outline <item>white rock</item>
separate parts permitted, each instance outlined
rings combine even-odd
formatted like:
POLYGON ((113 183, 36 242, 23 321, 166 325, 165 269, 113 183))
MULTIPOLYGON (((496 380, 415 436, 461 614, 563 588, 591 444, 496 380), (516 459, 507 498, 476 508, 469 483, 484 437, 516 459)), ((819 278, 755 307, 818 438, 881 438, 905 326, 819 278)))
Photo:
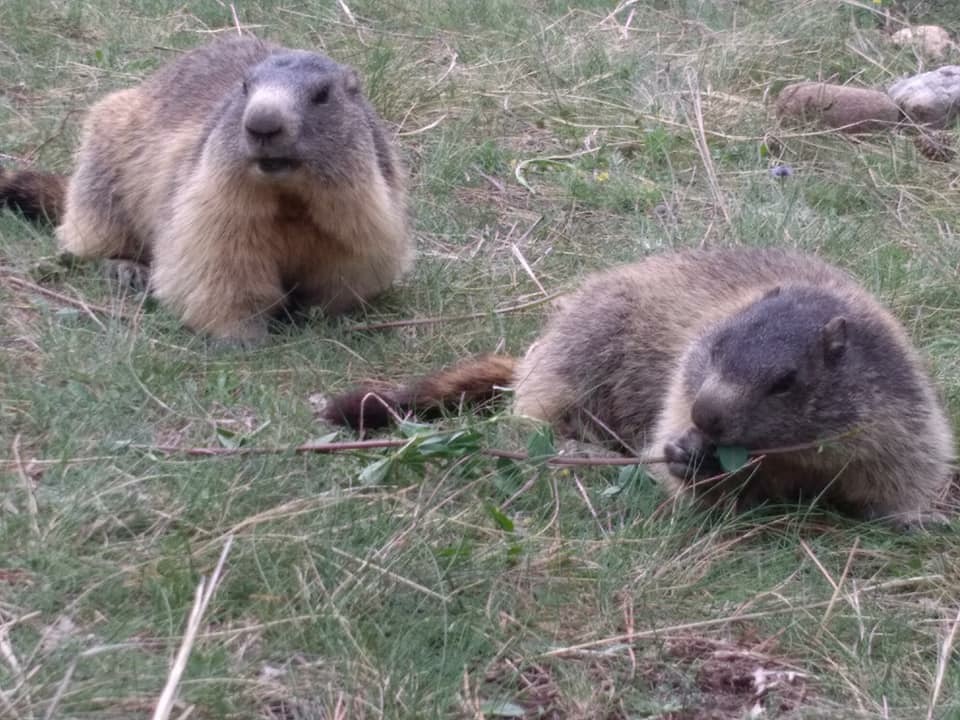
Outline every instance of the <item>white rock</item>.
POLYGON ((960 110, 960 65, 947 65, 932 71, 909 77, 896 82, 888 89, 888 94, 910 122, 930 128, 944 128, 954 120, 960 110))
POLYGON ((925 56, 932 59, 941 59, 948 53, 953 46, 949 33, 942 27, 935 25, 922 25, 913 27, 907 27, 898 31, 891 36, 892 42, 899 46, 912 45, 925 56))

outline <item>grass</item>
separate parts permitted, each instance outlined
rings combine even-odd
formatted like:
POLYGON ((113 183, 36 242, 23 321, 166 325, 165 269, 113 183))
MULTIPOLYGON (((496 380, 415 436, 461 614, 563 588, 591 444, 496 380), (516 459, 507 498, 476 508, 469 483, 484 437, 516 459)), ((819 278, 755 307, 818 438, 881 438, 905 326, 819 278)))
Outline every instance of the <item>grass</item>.
MULTIPOLYGON (((960 594, 960 543, 953 532, 905 536, 846 520, 802 515, 713 519, 669 505, 642 476, 614 468, 555 468, 478 456, 476 447, 539 448, 549 441, 507 416, 446 418, 433 428, 441 435, 404 451, 199 457, 145 451, 134 446, 283 448, 329 435, 312 417, 310 397, 368 377, 403 378, 477 351, 522 352, 538 332, 543 307, 502 315, 491 311, 575 286, 586 273, 669 247, 736 244, 792 246, 819 253, 851 271, 895 309, 929 359, 955 418, 960 410, 960 251, 955 166, 921 159, 908 138, 882 135, 857 143, 832 135, 776 132, 768 100, 788 81, 820 77, 878 86, 917 68, 917 58, 884 42, 876 3, 649 0, 617 8, 610 2, 407 0, 332 3, 280 0, 238 4, 238 19, 258 33, 293 46, 318 47, 360 69, 373 103, 394 127, 411 172, 419 266, 406 282, 355 315, 286 331, 256 352, 213 352, 160 309, 112 292, 94 268, 78 268, 43 279, 43 286, 79 302, 65 303, 8 280, 0 284, 0 718, 149 718, 170 672, 201 578, 210 575, 228 538, 234 542, 187 662, 171 717, 216 718, 743 718, 754 704, 754 671, 767 670, 766 718, 960 718, 960 672, 951 642, 960 594), (360 332, 361 323, 476 312, 481 319, 360 332), (778 182, 767 173, 776 159, 792 164, 794 176, 778 182), (784 154, 774 159, 763 139, 769 130, 779 133, 784 154), (106 315, 87 312, 82 303, 110 308, 106 315)), ((67 170, 84 108, 111 89, 129 86, 181 49, 231 31, 231 10, 218 0, 128 3, 105 0, 44 3, 8 0, 0 4, 0 159, 67 170)), ((7 275, 28 279, 56 251, 51 232, 0 212, 0 260, 7 275)), ((960 14, 952 3, 895 3, 893 16, 956 27, 960 14)))

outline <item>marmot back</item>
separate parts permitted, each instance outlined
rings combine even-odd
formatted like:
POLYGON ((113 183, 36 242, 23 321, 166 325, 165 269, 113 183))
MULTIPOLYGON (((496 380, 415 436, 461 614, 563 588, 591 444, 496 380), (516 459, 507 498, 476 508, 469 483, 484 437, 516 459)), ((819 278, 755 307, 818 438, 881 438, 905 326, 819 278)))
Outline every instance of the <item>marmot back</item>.
MULTIPOLYGON (((515 387, 514 412, 554 424, 567 432, 605 441, 651 459, 650 471, 673 493, 691 493, 711 503, 732 495, 741 509, 765 501, 823 500, 862 517, 893 517, 907 523, 929 516, 950 481, 954 451, 952 430, 924 365, 899 322, 847 274, 814 257, 781 250, 730 250, 667 253, 593 276, 565 302, 523 359, 497 380, 515 387), (724 475, 715 451, 722 446, 740 446, 759 458, 734 476, 724 475)), ((327 418, 356 425, 366 419, 352 395, 330 401, 327 418)), ((419 394, 410 405, 434 406, 441 398, 419 394)), ((456 399, 459 377, 454 369, 445 397, 456 399)), ((413 387, 443 387, 443 372, 413 387)), ((411 396, 386 393, 387 401, 411 396)))
MULTIPOLYGON (((412 265, 413 245, 407 226, 405 176, 382 124, 361 91, 356 72, 320 54, 276 47, 252 38, 223 40, 186 53, 135 87, 110 94, 91 108, 85 123, 76 169, 69 181, 62 220, 56 232, 62 248, 74 255, 148 264, 151 290, 192 328, 235 341, 256 341, 265 336, 268 318, 293 306, 319 305, 331 313, 340 312, 384 290, 412 265)), ((23 173, 0 179, 0 199, 30 207, 5 189, 28 186, 23 173)), ((55 203, 34 203, 55 214, 55 203)))

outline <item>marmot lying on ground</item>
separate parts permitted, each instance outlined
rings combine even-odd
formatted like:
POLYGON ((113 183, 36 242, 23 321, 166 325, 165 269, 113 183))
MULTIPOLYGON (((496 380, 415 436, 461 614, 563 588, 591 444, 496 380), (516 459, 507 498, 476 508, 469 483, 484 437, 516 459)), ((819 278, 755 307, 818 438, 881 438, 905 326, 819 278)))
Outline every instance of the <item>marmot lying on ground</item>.
POLYGON ((909 525, 930 516, 952 478, 953 432, 922 361, 899 322, 847 274, 812 256, 772 249, 730 249, 668 253, 595 275, 569 297, 522 360, 495 356, 471 360, 396 390, 353 391, 330 400, 323 415, 332 422, 369 427, 388 423, 392 412, 423 409, 491 395, 499 384, 515 389, 514 413, 545 421, 581 436, 603 436, 635 454, 667 461, 650 465, 650 472, 672 493, 690 492, 712 504, 721 496, 733 497, 741 509, 766 501, 820 500, 864 518, 889 518, 909 525), (763 457, 733 475, 724 476, 715 450, 723 446, 744 448, 763 457), (787 448, 790 452, 759 452, 787 448))

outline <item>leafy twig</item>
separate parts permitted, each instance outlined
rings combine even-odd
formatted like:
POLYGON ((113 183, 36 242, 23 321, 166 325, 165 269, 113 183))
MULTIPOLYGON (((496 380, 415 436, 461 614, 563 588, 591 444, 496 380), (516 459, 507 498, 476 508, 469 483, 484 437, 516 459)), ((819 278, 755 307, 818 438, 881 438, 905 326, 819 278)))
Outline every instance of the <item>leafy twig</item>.
MULTIPOLYGON (((167 455, 183 455, 195 457, 218 457, 264 455, 293 453, 298 454, 325 454, 404 447, 410 443, 410 439, 387 438, 387 439, 308 443, 290 446, 211 447, 183 447, 175 445, 148 445, 138 444, 128 445, 131 449, 167 455)), ((537 458, 547 465, 562 467, 579 466, 617 466, 663 464, 669 461, 663 457, 613 456, 593 457, 571 457, 556 455, 546 458, 537 458)), ((753 451, 749 455, 754 458, 765 455, 789 453, 821 447, 822 441, 753 451)), ((531 459, 531 455, 523 451, 515 451, 496 448, 481 448, 478 453, 493 458, 525 461, 531 459)))

